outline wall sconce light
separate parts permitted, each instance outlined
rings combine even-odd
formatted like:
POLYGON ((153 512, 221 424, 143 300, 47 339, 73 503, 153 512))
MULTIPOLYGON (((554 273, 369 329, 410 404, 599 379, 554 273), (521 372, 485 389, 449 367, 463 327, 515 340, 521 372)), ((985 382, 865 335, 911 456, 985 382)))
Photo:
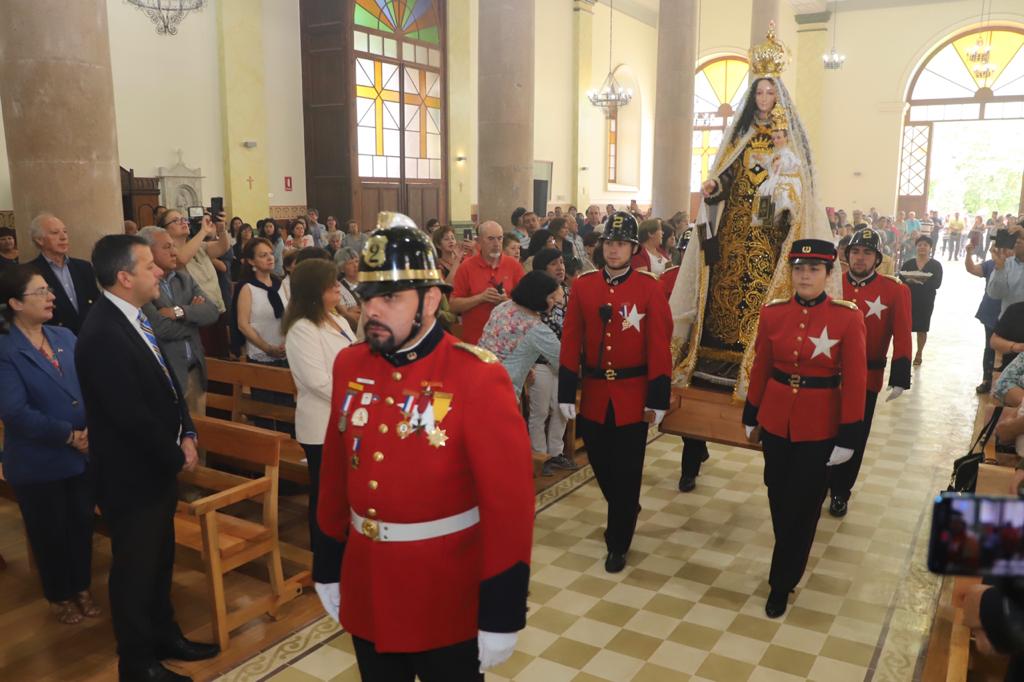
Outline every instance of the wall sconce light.
POLYGON ((457 163, 462 164, 466 162, 467 158, 465 155, 460 154, 456 156, 456 159, 457 163))
POLYGON ((248 149, 252 149, 257 147, 257 141, 248 139, 242 141, 242 146, 248 149))

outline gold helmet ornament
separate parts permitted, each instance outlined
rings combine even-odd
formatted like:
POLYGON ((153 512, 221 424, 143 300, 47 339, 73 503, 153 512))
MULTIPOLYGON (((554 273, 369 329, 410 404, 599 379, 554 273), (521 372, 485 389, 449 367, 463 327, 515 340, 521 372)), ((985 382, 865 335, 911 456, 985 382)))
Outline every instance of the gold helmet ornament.
POLYGON ((784 44, 777 40, 775 30, 775 22, 771 20, 765 41, 752 47, 749 53, 750 68, 754 78, 763 77, 779 77, 791 60, 789 51, 784 44))

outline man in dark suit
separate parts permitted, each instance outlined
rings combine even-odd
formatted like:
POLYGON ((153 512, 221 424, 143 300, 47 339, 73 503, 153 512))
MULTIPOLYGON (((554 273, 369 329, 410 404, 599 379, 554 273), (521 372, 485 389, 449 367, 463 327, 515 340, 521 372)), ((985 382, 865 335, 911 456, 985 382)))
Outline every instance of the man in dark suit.
POLYGON ((219 317, 218 309, 187 271, 178 267, 175 244, 166 229, 148 225, 139 234, 150 246, 156 265, 165 273, 160 281, 160 296, 143 307, 143 311, 154 329, 157 339, 167 358, 172 372, 184 392, 189 411, 194 414, 205 415, 205 395, 207 379, 204 349, 199 328, 215 324, 219 317))
POLYGON ((111 530, 112 562, 109 581, 112 617, 118 645, 120 681, 179 682, 191 679, 162 667, 161 659, 199 660, 216 656, 218 647, 186 641, 174 620, 170 596, 175 544, 173 519, 177 501, 177 472, 194 468, 198 458, 194 428, 179 385, 170 370, 142 308, 158 297, 161 273, 146 242, 135 235, 109 235, 98 240, 91 260, 104 291, 81 329, 75 358, 86 408, 91 450, 97 470, 99 504, 111 530))
POLYGON ((67 328, 77 335, 87 314, 100 295, 93 269, 89 262, 68 256, 70 242, 67 228, 61 220, 52 214, 42 213, 32 220, 30 227, 30 236, 41 254, 31 262, 44 278, 56 297, 53 318, 47 323, 67 328))

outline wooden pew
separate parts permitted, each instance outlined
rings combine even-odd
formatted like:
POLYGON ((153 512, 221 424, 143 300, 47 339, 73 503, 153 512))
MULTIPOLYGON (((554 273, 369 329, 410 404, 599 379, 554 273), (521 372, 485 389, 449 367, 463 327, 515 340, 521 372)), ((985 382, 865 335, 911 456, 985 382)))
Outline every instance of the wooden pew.
MULTIPOLYGON (((257 417, 293 424, 295 420, 295 407, 267 403, 251 399, 250 389, 255 388, 296 395, 297 391, 291 373, 288 369, 243 362, 236 362, 207 357, 208 381, 230 385, 231 395, 207 392, 207 408, 230 413, 232 422, 250 423, 257 417)), ((281 456, 280 477, 301 484, 309 484, 309 475, 304 452, 296 440, 287 437, 281 444, 281 456)))
POLYGON ((192 502, 179 502, 175 521, 176 544, 190 551, 178 554, 186 563, 190 559, 207 574, 213 630, 222 650, 228 649, 231 632, 264 613, 275 619, 279 607, 301 595, 304 585, 311 585, 311 573, 306 569, 286 579, 283 574, 281 545, 278 536, 278 473, 282 446, 288 439, 288 435, 217 419, 196 416, 194 420, 200 443, 208 452, 247 462, 252 468, 262 469, 263 476, 253 479, 203 467, 179 474, 179 481, 213 492, 192 502), (258 560, 266 562, 270 586, 269 594, 254 598, 238 609, 228 611, 224 588, 224 575, 244 564, 258 560), (229 514, 227 509, 243 501, 254 501, 262 506, 261 521, 254 521, 229 514))

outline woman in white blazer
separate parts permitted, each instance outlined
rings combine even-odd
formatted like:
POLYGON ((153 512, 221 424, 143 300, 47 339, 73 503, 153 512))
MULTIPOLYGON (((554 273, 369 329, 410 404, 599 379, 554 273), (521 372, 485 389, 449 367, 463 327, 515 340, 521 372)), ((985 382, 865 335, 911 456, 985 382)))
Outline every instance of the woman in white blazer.
POLYGON ((322 447, 330 419, 333 363, 339 351, 353 343, 355 337, 348 322, 335 311, 342 297, 336 264, 329 260, 311 259, 297 265, 291 275, 291 295, 282 322, 286 354, 297 390, 297 401, 295 423, 296 439, 305 451, 310 475, 309 514, 310 543, 313 554, 313 579, 319 593, 323 585, 338 582, 342 555, 342 545, 322 532, 316 523, 316 512, 322 447))

